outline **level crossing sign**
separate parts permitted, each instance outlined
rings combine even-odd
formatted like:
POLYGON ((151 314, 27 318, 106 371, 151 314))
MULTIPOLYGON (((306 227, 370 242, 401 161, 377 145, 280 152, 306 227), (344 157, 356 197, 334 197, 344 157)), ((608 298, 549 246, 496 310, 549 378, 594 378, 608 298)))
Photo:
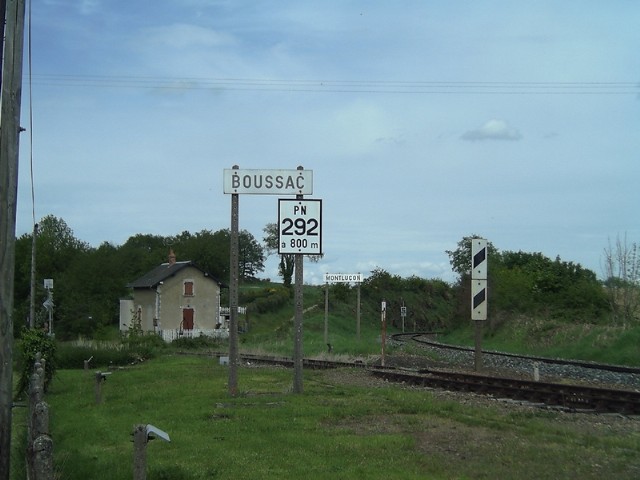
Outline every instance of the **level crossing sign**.
POLYGON ((322 199, 279 199, 278 206, 278 254, 285 254, 322 255, 322 199))

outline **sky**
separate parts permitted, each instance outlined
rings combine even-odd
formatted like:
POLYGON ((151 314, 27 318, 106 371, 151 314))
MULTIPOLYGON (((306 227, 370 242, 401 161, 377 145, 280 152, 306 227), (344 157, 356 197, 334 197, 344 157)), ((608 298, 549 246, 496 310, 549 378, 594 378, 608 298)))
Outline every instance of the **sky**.
MULTIPOLYGON (((481 235, 501 251, 541 252, 550 258, 578 263, 602 276, 603 250, 619 236, 639 242, 640 166, 640 3, 632 0, 432 1, 326 0, 322 1, 162 0, 135 3, 128 0, 32 0, 27 24, 30 40, 25 58, 21 124, 28 129, 21 135, 17 235, 31 232, 34 221, 51 214, 64 220, 78 238, 96 247, 105 241, 119 246, 135 234, 173 235, 230 228, 231 196, 223 192, 224 168, 313 170, 313 199, 322 199, 323 258, 318 263, 304 262, 304 282, 320 284, 324 273, 369 273, 378 267, 394 275, 455 280, 447 255, 465 235, 481 235)), ((278 196, 239 194, 239 226, 261 241, 265 224, 277 222, 278 196)), ((261 277, 278 279, 276 256, 271 256, 261 277)))

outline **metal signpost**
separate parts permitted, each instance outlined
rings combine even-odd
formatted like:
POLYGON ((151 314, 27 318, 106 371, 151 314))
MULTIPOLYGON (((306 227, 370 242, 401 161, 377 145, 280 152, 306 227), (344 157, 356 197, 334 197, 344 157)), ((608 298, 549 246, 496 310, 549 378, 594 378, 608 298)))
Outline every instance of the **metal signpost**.
POLYGON ((361 273, 352 274, 334 273, 335 274, 327 273, 324 274, 325 291, 325 343, 328 343, 328 283, 356 283, 357 285, 356 325, 356 335, 358 342, 360 339, 360 321, 361 315, 360 311, 361 305, 361 290, 360 286, 364 278, 361 273))
POLYGON ((471 259, 472 263, 471 270, 471 318, 475 324, 475 370, 480 371, 482 367, 482 352, 481 348, 482 338, 482 324, 487 318, 487 241, 484 239, 472 238, 471 259))
MULTIPOLYGON (((303 297, 302 293, 303 281, 303 259, 305 248, 301 247, 306 239, 309 249, 313 243, 314 254, 321 254, 321 231, 320 218, 317 226, 303 213, 303 195, 313 194, 313 172, 300 166, 296 170, 260 169, 243 169, 235 166, 231 169, 225 169, 223 173, 224 193, 232 195, 230 263, 230 274, 229 369, 229 391, 234 397, 237 393, 238 339, 237 335, 238 315, 239 248, 238 241, 239 221, 239 194, 296 195, 296 201, 302 202, 298 204, 298 209, 294 209, 297 216, 288 218, 293 222, 288 231, 292 233, 294 246, 300 244, 299 251, 294 252, 295 258, 295 328, 294 351, 294 393, 302 393, 302 331, 303 297), (318 236, 318 241, 310 241, 316 232, 318 236), (302 222, 304 222, 304 236, 302 232, 302 222)), ((280 232, 288 227, 288 222, 280 228, 280 232)))
POLYGON ((48 332, 49 336, 53 336, 53 310, 54 306, 53 297, 53 279, 44 279, 44 287, 47 291, 48 296, 43 305, 48 312, 48 332))
POLYGON ((381 303, 381 322, 382 326, 381 337, 381 366, 384 367, 385 365, 385 355, 386 333, 386 301, 383 299, 381 303))

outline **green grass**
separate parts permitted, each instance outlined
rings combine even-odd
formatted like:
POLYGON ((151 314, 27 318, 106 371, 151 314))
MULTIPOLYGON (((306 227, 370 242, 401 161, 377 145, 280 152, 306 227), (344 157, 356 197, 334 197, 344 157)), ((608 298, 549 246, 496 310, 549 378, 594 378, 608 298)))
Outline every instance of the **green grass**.
MULTIPOLYGON (((640 326, 623 327, 591 324, 576 324, 550 320, 541 320, 521 318, 512 318, 502 323, 499 329, 491 330, 487 324, 483 329, 483 349, 570 359, 585 360, 619 365, 640 366, 640 350, 637 346, 640 342, 640 326)), ((441 336, 440 340, 446 343, 474 346, 474 335, 473 324, 441 336)))
POLYGON ((640 470, 640 433, 636 421, 622 420, 612 426, 598 422, 596 417, 573 416, 543 411, 470 406, 439 398, 427 391, 384 384, 374 387, 343 380, 358 374, 354 371, 304 371, 304 394, 291 394, 293 371, 283 368, 239 368, 240 396, 230 397, 227 391, 228 370, 211 357, 164 356, 134 367, 115 371, 103 385, 103 403, 95 405, 93 374, 78 370, 59 370, 47 399, 52 409, 51 427, 55 445, 55 464, 59 479, 129 479, 132 475, 132 433, 135 423, 152 424, 170 433, 171 443, 154 440, 147 447, 149 479, 409 479, 492 478, 545 479, 636 478, 640 470))

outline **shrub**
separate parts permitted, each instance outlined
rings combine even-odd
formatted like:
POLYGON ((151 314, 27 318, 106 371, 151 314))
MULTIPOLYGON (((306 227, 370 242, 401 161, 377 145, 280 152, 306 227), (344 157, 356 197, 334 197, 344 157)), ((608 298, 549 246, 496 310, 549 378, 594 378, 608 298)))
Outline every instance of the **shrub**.
POLYGON ((76 346, 69 344, 62 344, 58 346, 58 367, 65 369, 79 369, 84 367, 84 361, 91 359, 90 364, 90 368, 105 367, 112 365, 122 366, 131 363, 133 359, 131 353, 121 345, 114 346, 113 348, 85 346, 76 346))
POLYGON ((190 350, 212 348, 218 348, 221 344, 221 340, 206 336, 205 334, 200 336, 191 338, 183 337, 178 338, 172 341, 172 345, 178 348, 190 350))
POLYGON ((45 372, 44 389, 47 390, 57 368, 56 345, 55 341, 42 330, 30 329, 23 329, 20 340, 18 344, 18 366, 21 372, 16 393, 16 397, 27 391, 34 366, 37 354, 40 353, 45 361, 45 372))

